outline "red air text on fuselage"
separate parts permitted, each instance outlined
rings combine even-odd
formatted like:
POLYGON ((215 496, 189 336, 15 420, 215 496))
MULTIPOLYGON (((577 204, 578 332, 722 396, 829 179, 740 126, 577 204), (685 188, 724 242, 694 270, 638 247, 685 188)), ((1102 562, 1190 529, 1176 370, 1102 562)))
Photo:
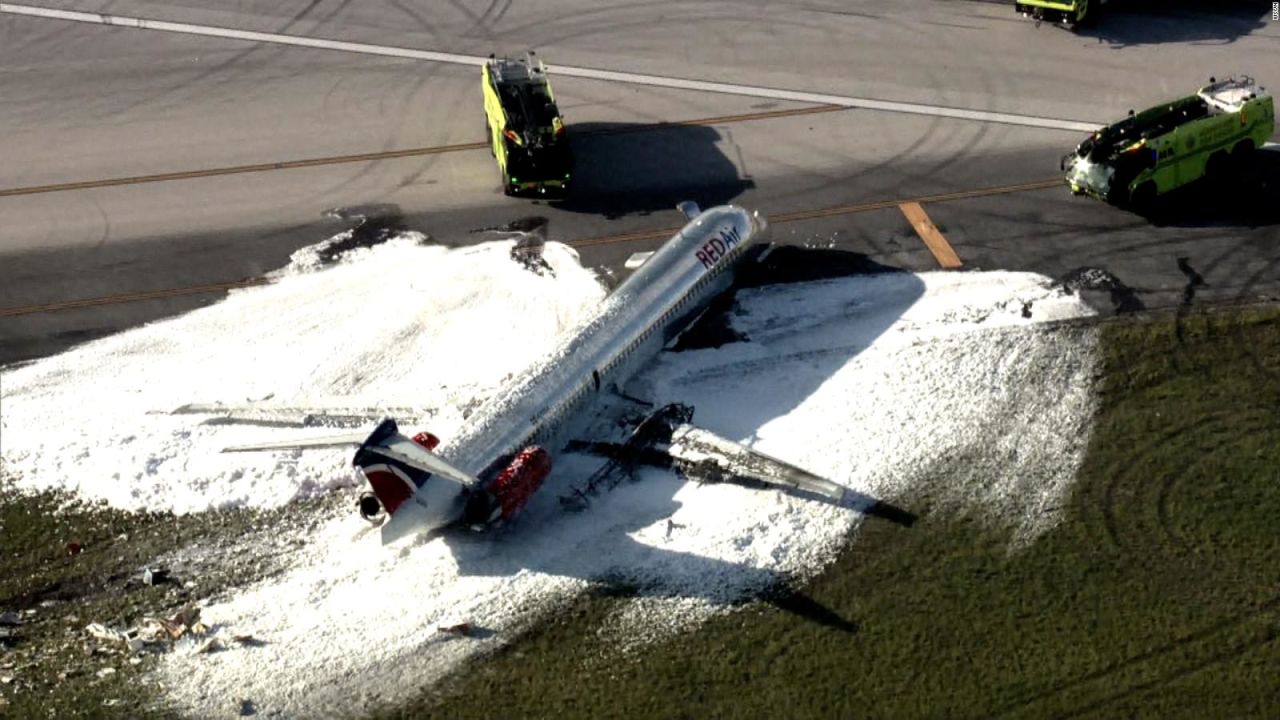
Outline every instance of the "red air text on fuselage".
POLYGON ((736 227, 730 225, 719 229, 718 236, 713 237, 695 252, 695 257, 703 264, 704 268, 709 269, 715 265, 719 260, 727 255, 732 248, 739 244, 741 237, 736 227))

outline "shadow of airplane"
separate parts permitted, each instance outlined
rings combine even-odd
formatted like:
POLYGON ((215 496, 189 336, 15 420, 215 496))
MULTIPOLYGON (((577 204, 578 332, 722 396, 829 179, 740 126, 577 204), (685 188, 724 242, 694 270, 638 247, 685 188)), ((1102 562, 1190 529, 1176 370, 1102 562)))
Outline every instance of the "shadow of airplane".
MULTIPOLYGON (((858 626, 794 588, 794 577, 773 569, 648 544, 632 536, 671 518, 683 505, 673 496, 686 484, 674 475, 650 469, 643 479, 623 485, 599 499, 585 514, 563 512, 554 498, 561 487, 544 488, 537 501, 528 507, 520 520, 494 536, 476 536, 455 532, 442 533, 457 565, 459 576, 513 577, 531 571, 544 575, 588 580, 592 595, 623 598, 692 598, 723 607, 738 607, 761 601, 842 632, 855 632, 858 626)), ((592 463, 579 456, 573 464, 586 472, 592 463)), ((678 525, 677 536, 689 525, 671 523, 667 531, 678 525)))

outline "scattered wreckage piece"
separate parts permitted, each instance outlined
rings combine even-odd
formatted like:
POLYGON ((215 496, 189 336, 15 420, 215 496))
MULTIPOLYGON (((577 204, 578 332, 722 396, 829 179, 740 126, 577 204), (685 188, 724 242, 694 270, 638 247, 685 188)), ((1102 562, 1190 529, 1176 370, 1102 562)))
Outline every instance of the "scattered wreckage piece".
POLYGON ((96 639, 108 641, 113 641, 126 642, 130 639, 126 633, 111 629, 100 623, 90 623, 85 629, 90 635, 96 639))
POLYGON ((145 585, 154 586, 166 582, 170 580, 169 570, 165 568, 152 568, 148 567, 143 571, 142 580, 145 585))
POLYGON ((473 628, 470 622, 464 622, 446 626, 438 626, 436 630, 440 633, 462 637, 469 637, 472 633, 473 628))
POLYGON ((203 637, 209 634, 209 627, 199 620, 200 612, 198 607, 188 605, 170 617, 165 618, 145 617, 140 625, 126 631, 115 630, 101 623, 91 623, 85 627, 86 632, 95 639, 114 644, 122 644, 135 654, 147 649, 166 648, 185 636, 203 637))
POLYGON ((480 228, 470 231, 472 233, 488 233, 503 236, 507 239, 515 239, 509 253, 512 260, 534 274, 555 276, 554 268, 545 260, 543 254, 547 239, 549 220, 541 216, 530 216, 515 220, 504 225, 480 228))

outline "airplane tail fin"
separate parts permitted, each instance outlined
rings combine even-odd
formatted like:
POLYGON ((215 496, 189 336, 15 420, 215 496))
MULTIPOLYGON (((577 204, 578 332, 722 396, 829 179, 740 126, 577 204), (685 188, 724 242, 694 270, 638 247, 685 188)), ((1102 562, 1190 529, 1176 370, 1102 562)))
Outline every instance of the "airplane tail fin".
POLYGON ((363 494, 359 505, 361 516, 373 521, 385 511, 387 519, 382 528, 383 543, 391 542, 423 526, 437 525, 447 517, 447 511, 435 501, 428 507, 427 498, 419 492, 430 478, 437 477, 436 484, 458 486, 463 496, 480 489, 480 480, 454 466, 433 452, 441 440, 430 432, 421 432, 411 437, 401 433, 394 419, 385 417, 370 433, 350 434, 226 447, 222 452, 239 452, 324 447, 359 444, 352 461, 357 473, 368 485, 372 492, 363 494))
MULTIPOLYGON (((222 452, 247 452, 315 448, 359 444, 353 462, 358 472, 369 484, 382 509, 392 514, 414 493, 430 475, 403 454, 406 448, 393 449, 398 440, 409 440, 400 434, 394 419, 386 418, 370 433, 346 434, 296 440, 288 440, 231 446, 223 448, 222 452)), ((425 455, 439 440, 428 433, 421 433, 410 441, 425 448, 425 455)))
POLYGON ((353 457, 353 463, 367 479, 388 513, 393 513, 404 501, 413 496, 432 475, 438 475, 465 487, 475 487, 480 484, 477 478, 455 467, 431 451, 440 443, 435 435, 425 432, 419 433, 411 438, 401 434, 393 418, 385 418, 366 438, 353 457))
POLYGON ((368 484, 381 505, 389 515, 393 515, 405 501, 409 500, 429 477, 430 473, 403 458, 388 456, 387 451, 396 440, 401 438, 396 422, 390 418, 385 418, 364 441, 353 457, 353 465, 368 484))

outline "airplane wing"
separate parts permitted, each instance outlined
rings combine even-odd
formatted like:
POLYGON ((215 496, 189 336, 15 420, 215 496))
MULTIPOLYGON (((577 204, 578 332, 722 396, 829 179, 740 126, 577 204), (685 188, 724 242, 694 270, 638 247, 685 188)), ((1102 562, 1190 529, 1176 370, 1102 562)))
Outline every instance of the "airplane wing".
POLYGON ((372 437, 368 431, 320 437, 231 446, 223 448, 222 452, 248 452, 272 450, 314 448, 347 445, 364 445, 363 450, 382 457, 398 461, 413 467, 445 477, 467 486, 478 485, 479 481, 476 477, 459 469, 432 452, 420 450, 411 454, 395 447, 400 443, 413 443, 409 439, 399 435, 394 425, 387 437, 372 437))
POLYGON ((199 424, 212 425, 242 424, 275 427, 359 427, 388 416, 422 417, 428 411, 422 408, 400 407, 348 407, 335 405, 315 406, 297 406, 260 401, 240 404, 221 403, 189 403, 168 411, 152 411, 151 414, 188 415, 210 415, 199 424))
POLYGON ((367 432, 351 433, 298 440, 291 440, 231 446, 222 449, 222 452, 246 452, 287 449, 295 449, 340 446, 345 445, 358 445, 368 436, 367 432))
POLYGON ((789 463, 689 424, 681 424, 674 429, 668 452, 686 472, 694 470, 707 481, 753 480, 764 484, 819 495, 837 504, 844 500, 846 488, 830 480, 821 477, 789 463))
MULTIPOLYGON (((643 251, 634 253, 625 261, 624 267, 629 270, 634 270, 640 267, 651 257, 655 254, 655 251, 643 251)), ((700 207, 696 202, 690 201, 683 201, 677 205, 677 209, 681 211, 689 221, 696 218, 702 211, 700 207)))
POLYGON ((624 267, 629 270, 633 270, 638 268, 642 265, 651 257, 655 254, 654 251, 645 251, 632 254, 624 263, 624 267))
POLYGON ((583 482, 572 487, 570 493, 561 497, 562 504, 574 510, 585 506, 588 496, 613 488, 624 477, 628 477, 637 465, 649 465, 671 469, 702 482, 724 482, 773 487, 838 504, 846 499, 846 490, 843 486, 791 464, 691 424, 693 408, 679 403, 661 407, 643 419, 623 443, 591 442, 573 442, 567 449, 606 456, 609 461, 583 482))

